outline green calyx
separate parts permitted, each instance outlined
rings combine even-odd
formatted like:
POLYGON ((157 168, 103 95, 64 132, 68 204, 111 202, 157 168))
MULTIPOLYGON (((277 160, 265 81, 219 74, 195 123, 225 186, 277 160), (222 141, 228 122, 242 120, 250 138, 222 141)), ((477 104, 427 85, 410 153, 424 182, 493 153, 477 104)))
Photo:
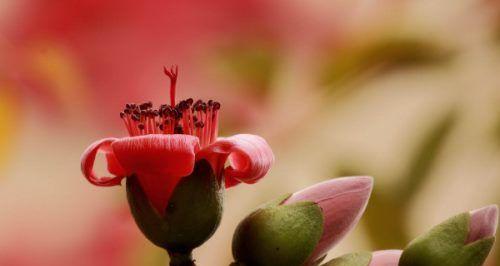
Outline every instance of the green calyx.
POLYGON ((248 216, 239 224, 235 232, 232 245, 233 255, 236 262, 232 265, 250 265, 254 266, 267 265, 302 265, 310 256, 320 239, 323 231, 323 216, 320 208, 314 202, 303 202, 287 205, 280 205, 283 201, 291 195, 288 195, 265 205, 248 216))
POLYGON ((143 191, 138 179, 134 176, 127 178, 127 196, 131 211, 138 226, 145 236, 153 243, 158 246, 168 250, 172 254, 190 254, 192 250, 202 244, 211 237, 219 225, 222 215, 223 191, 208 162, 204 160, 196 162, 195 168, 192 174, 183 178, 178 184, 173 193, 168 203, 164 216, 160 215, 151 204, 143 191))
POLYGON ((482 266, 495 241, 494 237, 485 238, 465 245, 469 230, 470 217, 470 213, 463 213, 449 219, 442 223, 434 227, 428 232, 413 240, 405 249, 399 262, 399 266, 441 266, 445 265, 462 266, 482 266))
POLYGON ((371 261, 372 257, 372 256, 371 252, 355 252, 357 253, 352 253, 346 254, 340 257, 338 257, 322 265, 323 266, 368 266, 371 261))

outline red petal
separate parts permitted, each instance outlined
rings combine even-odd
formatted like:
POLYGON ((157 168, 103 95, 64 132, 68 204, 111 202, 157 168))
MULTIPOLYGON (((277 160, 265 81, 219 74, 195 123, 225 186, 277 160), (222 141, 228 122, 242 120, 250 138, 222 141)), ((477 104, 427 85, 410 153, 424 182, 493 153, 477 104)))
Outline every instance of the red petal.
POLYGON ((110 149, 110 152, 106 152, 107 164, 108 171, 112 174, 118 176, 126 176, 126 172, 125 171, 119 163, 112 149, 110 149))
POLYGON ((112 160, 114 156, 113 156, 111 148, 111 144, 118 140, 115 138, 107 138, 95 142, 88 147, 83 154, 81 160, 81 168, 84 175, 90 183, 99 186, 110 186, 119 185, 121 181, 125 176, 123 170, 117 162, 112 160), (109 172, 117 176, 111 177, 97 177, 93 170, 94 163, 96 155, 99 150, 105 152, 108 162, 108 169, 113 169, 109 172))
POLYGON ((202 150, 197 155, 197 160, 202 159, 209 161, 217 176, 219 176, 224 166, 225 162, 228 157, 231 165, 224 170, 224 174, 226 187, 231 187, 242 182, 251 184, 256 182, 266 174, 274 161, 274 156, 271 149, 265 140, 259 136, 247 134, 241 134, 226 138, 220 138, 214 143, 202 150))
POLYGON ((167 135, 154 134, 142 136, 124 138, 114 142, 111 146, 119 163, 128 174, 136 174, 143 189, 154 207, 161 213, 163 213, 172 192, 181 178, 192 173, 195 161, 195 154, 199 148, 199 139, 193 136, 176 134, 174 135, 167 135))

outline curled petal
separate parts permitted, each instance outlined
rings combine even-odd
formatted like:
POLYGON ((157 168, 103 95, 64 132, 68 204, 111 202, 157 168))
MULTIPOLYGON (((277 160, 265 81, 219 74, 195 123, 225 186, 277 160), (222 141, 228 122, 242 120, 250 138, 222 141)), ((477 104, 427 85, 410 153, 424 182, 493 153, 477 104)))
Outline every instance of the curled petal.
POLYGON ((86 149, 82 156, 81 161, 81 168, 84 175, 89 182, 95 185, 100 186, 110 186, 119 185, 121 181, 125 176, 123 170, 117 162, 113 161, 113 157, 112 151, 110 148, 112 143, 116 141, 116 138, 107 138, 100 140, 93 143, 86 149), (109 172, 117 176, 111 177, 97 177, 93 170, 96 154, 100 150, 106 153, 106 157, 108 161, 108 169, 113 170, 109 172))
POLYGON ((470 212, 471 216, 469 226, 469 231, 466 243, 467 244, 474 242, 481 239, 494 236, 496 232, 498 221, 498 206, 494 205, 490 205, 470 212))
POLYGON ((265 140, 259 136, 247 134, 241 134, 226 138, 221 138, 204 149, 197 154, 197 160, 202 159, 209 161, 217 176, 222 172, 226 159, 229 158, 230 166, 224 170, 225 183, 226 187, 231 187, 241 182, 250 184, 255 183, 267 173, 274 161, 274 156, 271 149, 265 140))
POLYGON ((118 162, 123 168, 128 175, 136 174, 142 187, 152 204, 162 214, 175 187, 182 177, 190 175, 194 169, 195 155, 199 148, 199 141, 197 137, 179 134, 169 135, 152 134, 150 135, 124 138, 113 142, 111 146, 118 162))
POLYGON ((398 266, 399 262, 399 260, 403 251, 401 250, 383 250, 381 251, 377 251, 372 253, 372 258, 369 265, 367 266, 398 266))
POLYGON ((373 177, 359 176, 361 177, 349 177, 332 179, 315 185, 295 193, 282 204, 290 204, 303 201, 311 201, 317 203, 322 210, 324 218, 324 228, 322 236, 310 259, 316 259, 322 257, 348 233, 358 222, 364 212, 372 190, 373 184, 373 177))
POLYGON ((108 152, 105 152, 107 161, 107 168, 110 173, 116 176, 126 176, 126 172, 125 171, 120 164, 117 159, 114 153, 111 148, 110 148, 108 152))

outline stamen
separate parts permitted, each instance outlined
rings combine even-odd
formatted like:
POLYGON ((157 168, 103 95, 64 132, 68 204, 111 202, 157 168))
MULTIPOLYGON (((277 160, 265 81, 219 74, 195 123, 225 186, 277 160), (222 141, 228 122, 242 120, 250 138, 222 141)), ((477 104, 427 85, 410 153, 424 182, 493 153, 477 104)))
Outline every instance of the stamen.
POLYGON ((173 65, 170 69, 164 68, 164 72, 170 79, 170 105, 166 104, 161 105, 155 110, 151 101, 138 104, 132 103, 127 103, 120 115, 130 136, 136 136, 150 134, 186 134, 198 137, 203 148, 216 140, 218 133, 218 113, 221 107, 220 103, 213 100, 206 101, 198 100, 194 101, 191 97, 176 104, 175 99, 177 76, 178 78, 178 67, 173 65))

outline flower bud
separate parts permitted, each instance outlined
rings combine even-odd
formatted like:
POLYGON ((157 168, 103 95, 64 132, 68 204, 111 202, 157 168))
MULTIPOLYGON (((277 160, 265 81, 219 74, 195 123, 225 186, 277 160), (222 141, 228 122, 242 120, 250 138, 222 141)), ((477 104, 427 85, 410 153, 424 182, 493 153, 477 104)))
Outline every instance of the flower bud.
POLYGON ((453 217, 434 227, 428 232, 413 240, 405 249, 401 257, 399 266, 415 266, 419 265, 434 266, 448 265, 461 266, 481 266, 486 259, 495 241, 495 236, 498 220, 498 208, 495 204, 474 211, 463 213, 453 217))
POLYGON ((145 236, 157 246, 167 249, 171 257, 190 256, 191 251, 203 243, 211 237, 219 225, 222 214, 222 186, 215 176, 209 163, 204 160, 196 161, 195 169, 190 175, 182 178, 175 188, 165 210, 165 215, 158 212, 146 195, 136 177, 127 178, 127 196, 131 211, 138 226, 145 236))
POLYGON ((347 254, 332 260, 321 266, 398 266, 399 261, 402 251, 400 250, 381 250, 383 251, 369 252, 359 252, 347 254))
POLYGON ((288 196, 283 197, 260 208, 245 218, 238 226, 233 238, 233 255, 237 265, 316 265, 320 263, 330 248, 340 241, 356 224, 364 211, 374 182, 371 177, 348 177, 330 180, 320 183, 288 196))

